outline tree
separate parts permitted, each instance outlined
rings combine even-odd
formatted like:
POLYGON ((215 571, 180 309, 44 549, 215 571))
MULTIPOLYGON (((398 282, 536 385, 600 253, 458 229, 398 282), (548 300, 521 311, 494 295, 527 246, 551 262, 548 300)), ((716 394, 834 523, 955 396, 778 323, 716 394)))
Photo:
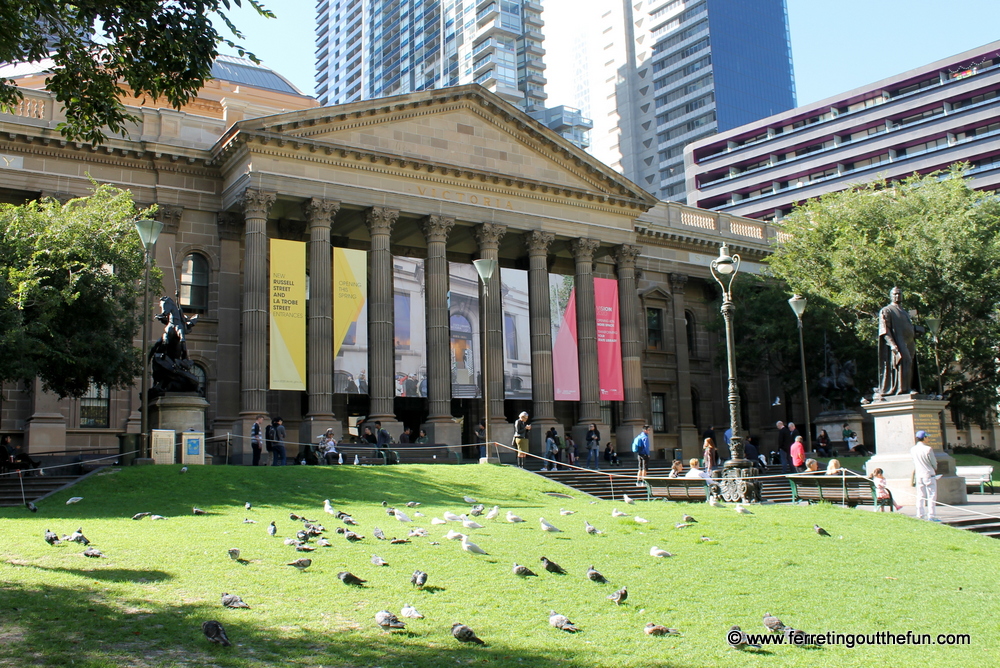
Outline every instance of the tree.
POLYGON ((140 324, 144 252, 132 221, 152 211, 137 211, 129 192, 109 186, 98 186, 90 197, 71 200, 64 205, 52 199, 28 203, 22 206, 0 205, 0 382, 41 378, 44 388, 61 396, 82 396, 92 384, 117 388, 129 387, 141 372, 141 353, 132 343, 140 324))
MULTIPOLYGON (((136 117, 127 113, 120 99, 124 92, 119 84, 125 84, 136 97, 164 98, 177 110, 195 96, 210 74, 220 44, 227 44, 256 62, 256 57, 217 32, 210 19, 218 15, 237 39, 244 37, 223 11, 242 4, 242 0, 129 0, 123 1, 85 0, 70 3, 59 0, 0 0, 0 62, 35 62, 51 56, 55 64, 46 86, 64 106, 67 120, 58 127, 65 138, 100 144, 105 140, 104 128, 121 135, 136 117)), ((8 109, 22 100, 22 94, 10 79, 0 79, 0 109, 8 109)), ((261 15, 272 19, 275 15, 260 4, 260 0, 245 0, 261 15)))
POLYGON ((972 190, 965 177, 965 165, 954 165, 949 171, 914 177, 893 183, 881 180, 809 201, 792 212, 782 223, 782 238, 769 262, 771 271, 803 295, 821 297, 836 306, 843 327, 853 329, 863 341, 871 342, 871 356, 875 356, 876 319, 879 309, 889 301, 889 290, 897 284, 903 291, 903 307, 916 311, 915 325, 926 325, 928 317, 941 318, 937 365, 931 337, 918 337, 918 360, 925 391, 934 391, 939 378, 953 408, 985 425, 1000 400, 997 359, 1000 352, 1000 320, 996 309, 1000 301, 1000 202, 995 195, 972 190))

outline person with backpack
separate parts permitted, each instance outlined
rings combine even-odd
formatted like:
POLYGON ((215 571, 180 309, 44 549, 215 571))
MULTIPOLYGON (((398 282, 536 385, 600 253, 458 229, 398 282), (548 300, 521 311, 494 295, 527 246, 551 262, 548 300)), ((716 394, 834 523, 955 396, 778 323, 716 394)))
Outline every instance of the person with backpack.
MULTIPOLYGON (((285 466, 287 463, 287 458, 286 449, 284 444, 286 433, 281 417, 276 417, 268 428, 271 432, 271 438, 272 466, 285 466)), ((265 439, 269 438, 266 433, 265 439)))
POLYGON ((253 466, 259 466, 264 442, 264 429, 263 425, 264 419, 264 415, 258 415, 255 420, 251 428, 251 445, 253 454, 252 463, 253 466))
POLYGON ((636 454, 638 462, 637 485, 641 485, 646 475, 650 453, 650 442, 649 437, 650 425, 644 425, 643 429, 635 438, 632 443, 632 452, 636 454))

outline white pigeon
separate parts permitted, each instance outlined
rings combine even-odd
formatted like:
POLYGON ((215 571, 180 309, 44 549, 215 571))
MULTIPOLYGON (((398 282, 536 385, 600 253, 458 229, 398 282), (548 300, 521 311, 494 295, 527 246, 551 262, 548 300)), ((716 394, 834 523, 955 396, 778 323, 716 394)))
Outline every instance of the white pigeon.
POLYGON ((753 513, 741 505, 742 504, 737 503, 734 509, 738 514, 744 514, 751 515, 755 513, 753 513))
POLYGON ((472 497, 465 495, 464 497, 463 495, 463 500, 467 503, 471 504, 475 504, 478 503, 478 500, 472 497))
POLYGON ((634 504, 635 500, 630 497, 626 494, 623 494, 622 497, 623 502, 627 504, 634 504))
POLYGON ((464 534, 457 532, 453 530, 449 530, 449 531, 445 536, 446 539, 451 540, 460 540, 465 538, 464 534))
POLYGON ((659 548, 654 545, 650 550, 650 556, 663 558, 667 557, 671 557, 674 555, 667 551, 659 548))
POLYGON ((719 501, 717 497, 713 496, 711 496, 708 501, 709 505, 713 507, 724 507, 724 505, 719 501))
POLYGON ((545 520, 545 519, 540 517, 540 526, 543 531, 552 532, 562 532, 560 530, 550 523, 545 520))
POLYGON ((396 509, 394 515, 396 519, 401 522, 411 522, 412 520, 404 513, 400 510, 396 509))
POLYGON ((180 470, 180 473, 186 473, 188 470, 187 466, 183 466, 180 470))
POLYGON ((519 523, 525 521, 520 517, 516 515, 511 511, 507 511, 506 518, 507 522, 512 523, 519 523))
POLYGON ((343 453, 339 453, 338 456, 338 463, 339 465, 343 465, 344 464, 343 453))
POLYGON ((564 516, 568 516, 574 514, 575 514, 576 511, 569 510, 565 509, 560 509, 560 515, 564 516))
POLYGON ((359 456, 356 454, 354 458, 354 465, 359 465, 360 461, 359 460, 359 456))
POLYGON ((435 517, 430 520, 431 525, 442 525, 447 524, 447 521, 436 517, 435 517))
POLYGON ((634 519, 635 522, 641 524, 645 524, 650 522, 646 519, 639 516, 635 516, 634 519))
POLYGON ((499 506, 495 505, 485 516, 487 520, 493 520, 499 516, 499 506))
POLYGON ((601 534, 602 532, 592 525, 587 521, 585 521, 585 531, 589 534, 601 534))
POLYGON ((329 498, 324 501, 324 511, 329 514, 334 515, 336 514, 336 512, 330 503, 329 498))
POLYGON ((478 554, 488 554, 487 552, 477 545, 468 541, 468 536, 463 536, 461 541, 462 549, 468 552, 478 554))
POLYGON ((66 505, 68 505, 75 504, 83 500, 83 497, 72 497, 66 501, 66 505))
POLYGON ((407 604, 402 608, 401 612, 401 616, 408 618, 419 619, 425 618, 424 616, 416 610, 416 608, 409 604, 407 604))
POLYGON ((482 525, 473 520, 469 519, 465 519, 462 523, 465 528, 470 529, 475 529, 484 528, 482 525))
POLYGON ((611 514, 612 517, 628 517, 629 515, 623 512, 617 510, 617 508, 613 508, 613 510, 611 514))
POLYGON ((151 521, 152 520, 163 520, 167 519, 167 518, 161 515, 154 514, 150 516, 151 521))

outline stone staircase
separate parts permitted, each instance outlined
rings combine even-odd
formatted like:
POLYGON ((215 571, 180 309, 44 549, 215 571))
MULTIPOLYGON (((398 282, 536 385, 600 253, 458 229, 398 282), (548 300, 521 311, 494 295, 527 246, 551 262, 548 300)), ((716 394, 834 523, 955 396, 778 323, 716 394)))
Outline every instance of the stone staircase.
POLYGON ((21 486, 23 481, 24 497, 27 501, 34 501, 50 493, 78 480, 81 476, 40 476, 32 474, 24 477, 19 481, 17 474, 0 476, 0 507, 9 507, 23 505, 21 486))
POLYGON ((988 517, 973 517, 975 518, 953 519, 943 519, 942 523, 955 528, 966 530, 982 534, 993 538, 1000 539, 1000 519, 988 517))

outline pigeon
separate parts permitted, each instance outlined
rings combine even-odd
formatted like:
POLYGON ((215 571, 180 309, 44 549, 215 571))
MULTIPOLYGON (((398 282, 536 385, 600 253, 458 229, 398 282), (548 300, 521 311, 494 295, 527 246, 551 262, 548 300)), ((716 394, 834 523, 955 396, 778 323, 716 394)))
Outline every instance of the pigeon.
POLYGON ((347 585, 362 587, 367 581, 347 571, 342 571, 337 574, 338 578, 347 585))
POLYGON ((830 535, 825 529, 816 524, 815 523, 813 528, 816 533, 821 536, 825 536, 829 537, 830 535))
POLYGON ((245 503, 245 509, 248 511, 252 509, 252 504, 248 501, 246 502, 245 503))
POLYGON ((625 602, 628 597, 627 587, 623 586, 622 588, 607 596, 606 598, 613 601, 616 605, 620 605, 625 602))
POLYGON ((290 562, 285 565, 293 566, 297 568, 298 570, 303 571, 311 565, 312 561, 310 558, 301 558, 291 562, 290 562))
POLYGON ((187 472, 188 470, 187 466, 183 466, 180 470, 179 473, 182 474, 187 472))
POLYGON ((474 543, 470 543, 467 536, 462 536, 461 543, 462 549, 468 552, 476 554, 481 554, 486 555, 488 553, 480 547, 474 543))
POLYGON ((249 519, 250 518, 245 518, 243 521, 243 523, 248 524, 255 524, 258 522, 257 521, 249 519))
POLYGON ((301 530, 296 533, 296 537, 299 541, 303 542, 307 542, 310 538, 310 534, 305 530, 301 530))
POLYGON ((512 570, 513 574, 522 577, 537 577, 537 574, 530 570, 528 567, 514 563, 512 570))
POLYGON ((520 517, 516 515, 511 511, 506 512, 506 521, 510 523, 519 523, 525 521, 520 517))
POLYGON ((478 500, 472 497, 466 495, 462 497, 464 501, 469 504, 475 504, 479 503, 478 500))
POLYGON ((275 536, 277 532, 276 525, 274 521, 272 521, 269 525, 267 529, 268 534, 271 536, 275 536))
POLYGON ((556 563, 550 560, 543 556, 539 559, 543 563, 545 570, 546 570, 552 573, 559 574, 566 574, 566 571, 560 566, 556 563))
POLYGON ((67 540, 71 542, 76 542, 87 546, 91 543, 84 535, 82 532, 82 527, 80 527, 67 538, 62 539, 67 540))
POLYGON ((377 540, 386 540, 384 533, 381 529, 377 527, 373 527, 373 534, 377 540))
POLYGON ((410 530, 407 536, 411 538, 414 537, 425 537, 429 535, 426 529, 421 528, 417 527, 410 530))
POLYGON ((557 613, 553 610, 550 610, 549 617, 549 624, 553 627, 567 632, 574 633, 580 630, 565 616, 557 613))
POLYGON ((240 557, 240 548, 231 548, 228 550, 228 554, 231 559, 235 561, 238 561, 240 557))
POLYGON ((462 523, 465 528, 470 529, 480 529, 485 527, 473 520, 469 519, 465 519, 462 523))
POLYGON ((806 645, 805 635, 803 631, 787 627, 783 631, 787 643, 800 647, 802 647, 806 645))
POLYGON ((659 548, 654 545, 650 550, 650 555, 654 557, 671 557, 675 555, 665 550, 659 548))
POLYGON ((742 650, 749 648, 761 649, 761 645, 757 644, 753 644, 746 642, 746 636, 738 625, 732 625, 726 638, 733 649, 742 650))
POLYGON ((322 547, 330 547, 333 545, 332 544, 329 540, 324 537, 320 537, 317 541, 317 546, 322 547))
POLYGON ((384 507, 388 507, 388 502, 384 500, 382 501, 381 502, 381 506, 384 507))
POLYGON ((406 506, 411 508, 415 508, 421 505, 421 502, 410 501, 405 504, 406 506))
POLYGON ((408 618, 417 619, 421 619, 425 617, 410 604, 406 604, 401 611, 401 616, 408 618))
POLYGON ((208 512, 204 510, 196 507, 195 506, 192 510, 192 511, 194 515, 206 515, 207 513, 208 512))
POLYGON ((461 642, 471 643, 481 645, 485 645, 485 642, 480 639, 471 628, 463 624, 457 622, 452 625, 452 634, 455 639, 461 642))
POLYGON ((565 509, 560 509, 560 515, 563 516, 568 516, 574 514, 575 514, 576 511, 569 510, 565 509))
POLYGON ((686 522, 683 522, 675 524, 675 529, 681 529, 689 527, 694 525, 691 523, 686 522))
POLYGON ((399 620, 395 614, 387 610, 383 610, 375 613, 375 622, 384 630, 388 630, 405 629, 405 624, 399 620))
POLYGON ((306 519, 294 513, 290 513, 288 518, 292 521, 298 521, 306 519))
POLYGON ((152 520, 163 520, 167 519, 166 517, 161 515, 155 514, 154 514, 150 516, 151 521, 152 520))
POLYGON ((347 515, 343 515, 341 518, 344 523, 350 526, 358 526, 358 523, 351 516, 347 515))
POLYGON ((446 539, 451 540, 460 540, 465 538, 465 534, 460 533, 453 530, 449 530, 449 531, 445 536, 446 539))
POLYGON ((697 520, 690 515, 688 514, 684 514, 681 521, 685 523, 697 523, 697 520))
POLYGON ((147 512, 141 512, 134 515, 133 515, 131 519, 134 520, 140 520, 152 514, 153 513, 147 512))
POLYGON ((453 513, 449 511, 445 511, 443 514, 444 519, 450 522, 462 522, 462 518, 460 516, 453 513))
POLYGON ((66 501, 66 505, 76 504, 77 503, 83 500, 83 497, 72 497, 66 501))
POLYGON ((324 502, 324 511, 328 514, 334 515, 336 512, 331 505, 329 499, 325 499, 324 502))
POLYGON ((708 504, 713 507, 724 507, 724 504, 721 503, 715 495, 709 497, 708 504))
POLYGON ((390 544, 406 544, 411 542, 407 539, 401 538, 395 538, 395 537, 390 540, 390 544))
POLYGON ((587 521, 585 521, 585 529, 586 533, 591 534, 601 534, 602 532, 592 525, 587 521))
POLYGON ((101 551, 93 547, 88 547, 83 553, 84 556, 94 558, 99 558, 104 556, 101 551))
POLYGON ((349 530, 344 533, 346 539, 349 541, 356 542, 364 539, 364 536, 349 530))
POLYGON ((487 520, 492 520, 496 519, 499 515, 499 506, 495 505, 485 516, 487 520))
POLYGON ((647 635, 656 636, 675 635, 679 633, 678 629, 668 627, 650 622, 645 625, 644 631, 647 635))
POLYGON ((396 509, 395 514, 396 519, 401 522, 411 522, 412 520, 405 514, 401 511, 397 510, 396 509))
POLYGON ((426 584, 428 576, 426 572, 419 570, 415 570, 411 577, 411 584, 418 588, 422 588, 426 584))
POLYGON ((25 504, 28 510, 34 513, 37 513, 38 509, 34 503, 28 500, 25 504))
POLYGON ((294 538, 287 538, 283 541, 285 545, 293 546, 302 544, 300 541, 294 538))
POLYGON ((617 510, 617 508, 613 508, 613 510, 611 514, 612 517, 628 517, 629 515, 623 512, 617 510))
POLYGON ((205 636, 213 643, 225 646, 232 646, 221 623, 214 620, 209 620, 202 623, 202 630, 205 636))
POLYGON ((712 542, 712 539, 707 536, 703 535, 701 536, 700 537, 700 541, 703 542, 712 542))
POLYGON ((634 499, 633 499, 626 494, 623 494, 622 497, 623 502, 627 504, 633 505, 635 503, 634 499))
POLYGON ((469 514, 476 517, 481 516, 486 507, 482 504, 477 504, 471 508, 469 514))
POLYGON ((60 541, 58 535, 50 530, 46 529, 44 535, 44 540, 50 545, 57 545, 60 541))
POLYGON ((339 465, 343 465, 344 464, 343 453, 339 453, 338 458, 338 463, 339 465))
POLYGON ((224 607, 235 608, 250 608, 250 606, 243 601, 239 595, 227 593, 223 593, 221 597, 221 602, 224 607))
POLYGON ((768 613, 763 616, 763 624, 768 630, 777 633, 781 633, 787 628, 779 618, 768 613))
POLYGON ((377 555, 372 555, 371 560, 370 558, 371 563, 377 566, 386 566, 390 565, 383 559, 377 555))
POLYGON ((300 552, 311 552, 316 550, 316 547, 304 544, 298 544, 295 549, 300 552))
POLYGON ((560 530, 550 523, 545 520, 544 518, 540 518, 540 526, 543 531, 552 532, 562 532, 560 530))
POLYGON ((352 463, 355 465, 360 465, 359 456, 356 454, 354 458, 354 462, 352 463))
POLYGON ((435 517, 430 520, 431 525, 442 525, 447 524, 447 521, 437 517, 435 517))
POLYGON ((734 508, 735 512, 739 514, 752 515, 755 514, 741 505, 741 504, 737 503, 734 508))
POLYGON ((639 516, 635 516, 634 519, 635 522, 641 524, 645 524, 650 522, 646 519, 639 516))
POLYGON ((595 582, 602 583, 607 583, 606 578, 591 565, 587 571, 587 578, 595 582))

